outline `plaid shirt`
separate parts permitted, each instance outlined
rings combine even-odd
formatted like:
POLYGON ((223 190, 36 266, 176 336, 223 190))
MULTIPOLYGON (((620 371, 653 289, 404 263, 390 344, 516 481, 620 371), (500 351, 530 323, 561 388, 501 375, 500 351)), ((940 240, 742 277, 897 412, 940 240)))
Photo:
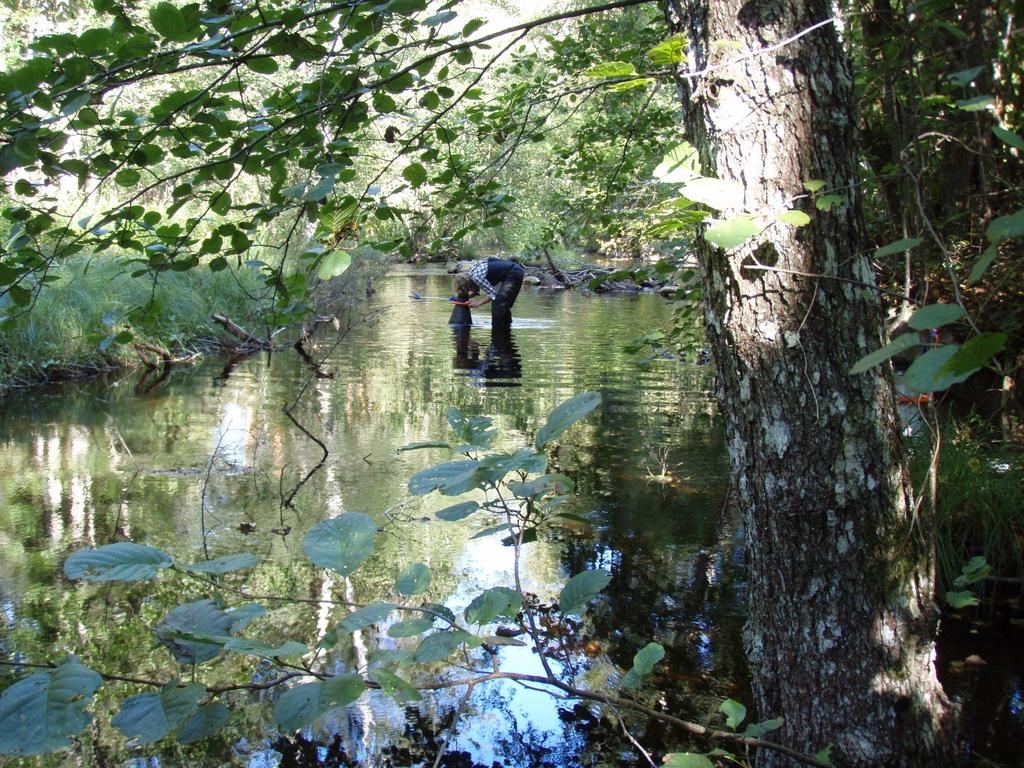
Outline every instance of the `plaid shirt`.
POLYGON ((493 302, 496 298, 496 290, 492 284, 487 280, 488 266, 488 261, 484 259, 473 262, 469 268, 468 274, 475 284, 481 288, 493 302))

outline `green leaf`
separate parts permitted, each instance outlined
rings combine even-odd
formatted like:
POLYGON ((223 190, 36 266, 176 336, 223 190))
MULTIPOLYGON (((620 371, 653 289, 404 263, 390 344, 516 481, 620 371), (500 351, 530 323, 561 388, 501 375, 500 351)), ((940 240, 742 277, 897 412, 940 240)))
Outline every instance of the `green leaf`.
POLYGON ((416 636, 428 631, 433 627, 434 620, 432 618, 418 618, 401 621, 394 624, 389 627, 387 633, 389 637, 396 638, 403 638, 416 636))
POLYGON ((755 218, 744 214, 728 220, 718 220, 711 224, 704 232, 705 239, 718 247, 728 251, 745 243, 760 232, 762 228, 755 218))
POLYGON ((435 513, 438 519, 449 522, 454 522, 463 519, 476 511, 480 508, 478 502, 472 501, 466 501, 445 508, 435 513))
POLYGON ((699 153, 689 142, 683 141, 668 152, 653 172, 653 176, 663 183, 684 183, 700 177, 699 153))
POLYGON ((196 712, 179 726, 176 739, 183 744, 191 744, 211 736, 227 723, 230 714, 228 708, 220 702, 212 702, 200 706, 196 712))
POLYGON ((945 593, 946 602, 954 609, 959 609, 971 606, 978 605, 980 601, 974 593, 969 591, 959 591, 955 592, 951 591, 945 593))
POLYGON ((560 474, 547 474, 527 482, 512 482, 508 484, 509 488, 516 497, 523 498, 532 498, 550 493, 555 494, 569 493, 573 488, 573 480, 567 476, 560 474))
POLYGON ((809 192, 813 194, 819 191, 826 186, 825 180, 815 179, 803 181, 803 187, 809 192))
POLYGON ((332 174, 328 174, 323 176, 313 185, 304 190, 301 199, 313 202, 320 202, 333 192, 338 182, 338 177, 332 174))
POLYGON ((425 19, 421 23, 423 26, 434 27, 442 25, 456 18, 458 14, 454 11, 449 10, 436 14, 425 19))
POLYGON ((243 638, 233 638, 223 645, 224 650, 235 653, 256 656, 270 659, 305 654, 310 652, 306 645, 293 641, 288 641, 278 646, 274 646, 260 641, 243 638))
POLYGON ((422 699, 422 695, 408 682, 386 669, 378 667, 369 671, 369 676, 380 685, 382 690, 401 704, 412 701, 418 701, 422 699))
POLYGON ((943 345, 932 349, 917 358, 906 372, 903 381, 905 388, 913 392, 926 393, 941 391, 956 383, 964 381, 973 371, 962 374, 952 374, 944 372, 945 367, 956 353, 958 349, 957 345, 943 345))
POLYGON ((653 667, 664 658, 665 654, 664 648, 659 644, 652 642, 636 653, 633 660, 633 669, 644 676, 648 675, 653 671, 653 667))
POLYGON ((321 262, 318 275, 321 280, 327 281, 341 275, 349 268, 352 260, 350 254, 345 251, 339 250, 334 250, 324 255, 321 262))
POLYGON ((986 110, 995 106, 995 100, 993 96, 989 95, 981 95, 973 98, 956 101, 956 107, 961 110, 966 111, 973 112, 986 110))
POLYGON ((319 681, 297 685, 286 691, 278 700, 273 709, 273 718, 287 733, 309 726, 316 719, 330 710, 346 706, 356 701, 365 689, 365 684, 359 676, 348 674, 336 676, 324 682, 319 681))
POLYGON ((413 162, 402 171, 402 175, 415 189, 421 186, 428 180, 428 175, 424 166, 419 163, 413 162))
POLYGON ((781 728, 784 723, 784 719, 779 717, 755 723, 750 723, 744 732, 744 735, 756 738, 761 738, 766 734, 777 729, 781 728))
POLYGON ((250 569, 258 565, 259 559, 256 555, 249 553, 239 553, 199 562, 184 566, 185 570, 191 572, 218 575, 236 571, 250 569))
POLYGON ((257 57, 245 59, 244 64, 249 70, 259 74, 270 75, 276 73, 279 67, 275 59, 268 56, 261 56, 257 57))
POLYGON ((374 602, 352 612, 337 624, 337 628, 346 632, 354 632, 384 621, 398 607, 394 604, 381 602, 374 602))
POLYGON ((133 187, 141 180, 141 174, 137 171, 133 169, 123 169, 115 175, 114 180, 119 186, 128 187, 133 187))
POLYGON ((464 616, 467 622, 481 626, 490 623, 500 616, 513 618, 522 606, 522 595, 515 590, 505 587, 496 587, 485 591, 474 599, 464 611, 464 616))
POLYGON ((74 553, 64 562, 64 573, 70 580, 82 579, 90 581, 119 581, 148 580, 154 578, 159 570, 170 567, 173 563, 170 555, 159 549, 130 542, 118 542, 93 549, 81 550, 74 553))
POLYGON ((988 225, 986 229, 986 236, 991 243, 997 244, 1007 239, 1024 235, 1024 208, 1014 213, 1002 216, 992 220, 988 225))
POLYGON ((982 580, 988 577, 992 571, 991 567, 984 556, 974 556, 961 568, 961 573, 954 581, 954 586, 961 589, 968 585, 982 580))
POLYGON ((72 745, 71 738, 80 733, 93 719, 86 709, 103 680, 99 674, 81 665, 76 658, 70 656, 51 671, 39 672, 19 680, 5 689, 0 697, 0 754, 17 756, 42 754, 55 751, 72 745))
POLYGON ((612 61, 599 64, 586 70, 582 74, 585 76, 597 78, 607 78, 632 76, 637 74, 635 67, 631 63, 616 61, 612 61))
POLYGON ((539 450, 561 435, 577 422, 584 418, 601 403, 601 394, 594 392, 582 392, 558 405, 551 413, 545 425, 537 432, 534 443, 534 447, 539 450))
POLYGON ((664 648, 659 644, 652 642, 636 653, 633 660, 633 666, 624 677, 620 687, 625 688, 635 688, 642 684, 651 673, 655 665, 664 658, 665 654, 664 648))
POLYGON ((434 490, 439 490, 446 495, 456 495, 464 492, 481 484, 476 475, 480 462, 475 460, 458 460, 441 464, 415 473, 408 482, 409 491, 415 495, 424 495, 434 490))
POLYGON ((611 83, 605 86, 605 90, 612 92, 620 92, 646 86, 658 82, 653 78, 642 77, 619 82, 611 83))
POLYGON ((804 212, 797 210, 788 210, 776 215, 776 220, 782 223, 797 227, 805 226, 811 222, 811 218, 804 212))
POLYGON ((996 244, 990 244, 981 255, 973 267, 967 279, 967 284, 972 285, 978 281, 989 267, 999 255, 999 246, 996 244))
POLYGON ((927 330, 944 326, 957 320, 966 314, 964 308, 957 304, 934 304, 921 307, 912 314, 908 322, 909 326, 917 330, 927 330))
POLYGON ((879 258, 907 251, 919 245, 923 242, 921 238, 908 238, 893 242, 876 250, 875 257, 879 258))
POLYGON ((224 637, 229 634, 234 623, 234 618, 221 609, 216 602, 210 599, 204 599, 180 605, 169 611, 156 629, 157 639, 169 649, 178 663, 185 664, 199 664, 214 658, 220 652, 221 646, 216 643, 182 639, 174 635, 224 637))
POLYGON ((834 206, 838 205, 845 204, 846 200, 845 196, 834 194, 827 194, 816 198, 815 204, 818 209, 824 211, 830 211, 834 206))
POLYGON ((667 66, 686 61, 686 55, 687 37, 681 33, 672 36, 650 49, 646 54, 648 59, 656 66, 667 66))
POLYGON ((582 613, 587 603, 599 594, 602 589, 610 582, 611 576, 608 572, 601 570, 586 570, 572 577, 563 588, 558 599, 559 606, 563 614, 582 613))
POLYGON ((489 447, 497 431, 489 429, 493 420, 489 417, 478 417, 468 418, 457 408, 453 406, 448 409, 446 416, 448 423, 461 439, 467 442, 484 447, 489 447))
POLYGON ((159 2, 149 10, 149 18, 154 30, 169 40, 177 42, 186 42, 194 37, 194 33, 190 31, 185 16, 172 2, 159 2))
POLYGON ((222 216, 227 214, 231 206, 231 195, 226 191, 222 191, 215 196, 211 202, 211 210, 215 213, 222 216))
POLYGON ((995 135, 1006 144, 1017 149, 1024 151, 1024 139, 1020 135, 998 126, 994 126, 992 130, 995 135))
POLYGON ((963 344, 938 373, 957 375, 972 373, 984 366, 997 354, 1003 350, 1008 339, 1007 334, 1000 332, 986 332, 973 337, 963 344))
POLYGON ((230 619, 232 623, 230 629, 231 634, 243 631, 252 621, 266 614, 267 611, 265 607, 257 603, 249 603, 226 610, 225 613, 230 619))
POLYGON ((421 563, 417 563, 408 567, 396 580, 395 587, 399 594, 406 596, 411 596, 423 593, 429 586, 431 582, 431 573, 430 568, 425 564, 421 563))
POLYGON ((687 199, 704 204, 716 210, 722 210, 742 206, 744 189, 742 184, 735 181, 713 178, 700 177, 687 182, 680 190, 680 194, 687 199))
POLYGON ((953 85, 961 87, 969 85, 978 75, 984 71, 984 67, 978 66, 969 69, 963 70, 953 73, 947 75, 947 78, 953 85))
POLYGON ((377 524, 366 514, 355 512, 348 512, 314 525, 303 539, 303 551, 314 564, 331 569, 343 576, 349 576, 373 553, 377 531, 377 524))
POLYGON ((463 631, 440 631, 425 638, 417 648, 413 656, 413 660, 418 663, 430 663, 444 660, 462 645, 474 641, 474 637, 463 631))
POLYGON ((378 112, 384 114, 392 112, 398 107, 397 103, 393 98, 383 91, 375 91, 372 98, 374 109, 378 112))
POLYGON ((704 755, 695 753, 674 753, 666 756, 665 760, 662 765, 662 768, 714 768, 714 765, 710 759, 704 755))
POLYGON ((149 744, 162 738, 176 729, 179 725, 198 711, 198 702, 206 693, 205 687, 197 682, 181 688, 175 680, 167 684, 157 693, 145 693, 130 697, 124 702, 120 711, 111 721, 133 744, 149 744))
POLYGON ((862 373, 907 349, 921 345, 921 341, 918 335, 913 333, 903 334, 881 348, 861 358, 850 370, 850 375, 862 373))
POLYGON ((719 707, 719 711, 726 715, 726 722, 728 727, 735 730, 739 727, 746 718, 746 707, 741 703, 730 698, 723 701, 719 707))

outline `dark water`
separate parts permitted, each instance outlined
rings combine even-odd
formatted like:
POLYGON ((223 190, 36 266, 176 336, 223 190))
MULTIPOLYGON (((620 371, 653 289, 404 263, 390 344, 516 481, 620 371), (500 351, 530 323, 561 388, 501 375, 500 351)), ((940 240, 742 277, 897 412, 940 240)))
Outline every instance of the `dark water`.
MULTIPOLYGON (((383 280, 371 308, 383 311, 374 323, 357 325, 337 344, 334 332, 318 337, 318 352, 329 355, 318 378, 289 348, 226 366, 222 360, 177 370, 163 383, 135 376, 112 383, 92 382, 7 399, 0 422, 0 655, 36 664, 74 653, 99 672, 155 679, 189 676, 152 637, 152 629, 175 604, 212 595, 209 585, 178 574, 162 574, 155 584, 80 585, 61 577, 62 562, 75 549, 128 539, 161 547, 185 563, 237 552, 256 552, 262 563, 245 577, 227 576, 225 589, 299 598, 387 599, 396 574, 413 563, 427 563, 434 577, 426 598, 460 612, 482 589, 512 584, 513 552, 497 535, 472 538, 491 521, 438 522, 431 515, 452 499, 410 496, 405 485, 415 471, 451 457, 444 451, 395 452, 404 443, 449 438, 445 415, 452 404, 468 414, 493 416, 500 450, 527 445, 554 405, 585 389, 602 393, 602 406, 568 434, 551 457, 551 469, 574 477, 577 492, 568 510, 588 521, 548 527, 523 551, 524 588, 549 602, 572 573, 604 567, 613 579, 569 638, 571 667, 555 666, 583 687, 611 691, 639 648, 654 640, 667 650, 644 698, 680 717, 702 720, 726 697, 747 700, 740 634, 743 613, 742 530, 724 506, 727 467, 706 367, 661 358, 644 367, 621 349, 631 339, 668 324, 670 308, 656 296, 599 296, 523 289, 510 336, 492 335, 483 310, 467 333, 454 333, 446 324, 452 307, 443 301, 412 301, 408 295, 448 296, 447 277, 412 271, 383 280), (310 568, 302 552, 302 536, 316 522, 348 510, 369 513, 384 531, 370 560, 349 579, 310 568), (288 403, 295 420, 325 446, 326 455, 283 414, 288 403)), ((146 689, 107 682, 96 701, 96 724, 83 735, 80 755, 60 754, 41 763, 87 765, 308 765, 314 760, 371 765, 431 765, 444 743, 444 765, 577 766, 645 764, 609 714, 518 685, 497 682, 479 686, 460 709, 461 690, 433 696, 410 708, 372 691, 294 739, 281 740, 266 718, 277 693, 229 695, 225 702, 238 706, 224 731, 195 748, 167 743, 132 749, 108 722, 125 697, 146 689)), ((327 605, 284 604, 250 632, 268 643, 298 639, 310 646, 343 615, 327 605)), ((315 664, 330 673, 362 668, 375 652, 403 646, 383 633, 361 632, 315 664)), ((999 674, 999 692, 980 728, 1021 731, 1019 663, 999 674)), ((271 678, 269 663, 234 655, 199 668, 206 685, 271 678)), ((627 728, 655 757, 679 745, 679 736, 627 717, 627 728)), ((981 700, 992 671, 973 666, 948 674, 954 695, 981 700)), ((504 670, 541 674, 541 664, 529 648, 503 648, 500 658, 504 670)), ((945 669, 971 652, 970 633, 963 644, 951 643, 943 658, 945 669)))

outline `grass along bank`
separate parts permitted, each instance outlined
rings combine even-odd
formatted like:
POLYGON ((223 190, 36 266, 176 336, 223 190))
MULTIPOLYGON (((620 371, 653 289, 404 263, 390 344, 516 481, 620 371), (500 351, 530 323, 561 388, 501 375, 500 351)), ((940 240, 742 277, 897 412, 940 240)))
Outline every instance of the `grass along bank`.
POLYGON ((178 356, 209 348, 218 338, 210 317, 215 312, 224 313, 243 326, 255 327, 266 304, 267 289, 259 272, 251 269, 213 271, 204 268, 164 273, 155 283, 149 276, 131 277, 131 265, 116 259, 77 257, 54 267, 50 274, 58 278, 44 287, 30 311, 10 305, 8 296, 0 301, 0 316, 10 318, 0 328, 0 389, 61 380, 141 364, 141 359, 131 342, 161 347, 178 356))

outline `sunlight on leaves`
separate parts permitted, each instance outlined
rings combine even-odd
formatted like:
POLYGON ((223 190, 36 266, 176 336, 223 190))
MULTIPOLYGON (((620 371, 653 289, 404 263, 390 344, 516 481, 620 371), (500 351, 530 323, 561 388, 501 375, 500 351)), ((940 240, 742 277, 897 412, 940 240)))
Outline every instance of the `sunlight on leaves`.
POLYGON ((761 227, 753 216, 741 215, 728 220, 716 221, 707 228, 704 233, 705 239, 718 247, 728 250, 739 247, 760 233, 761 227))

